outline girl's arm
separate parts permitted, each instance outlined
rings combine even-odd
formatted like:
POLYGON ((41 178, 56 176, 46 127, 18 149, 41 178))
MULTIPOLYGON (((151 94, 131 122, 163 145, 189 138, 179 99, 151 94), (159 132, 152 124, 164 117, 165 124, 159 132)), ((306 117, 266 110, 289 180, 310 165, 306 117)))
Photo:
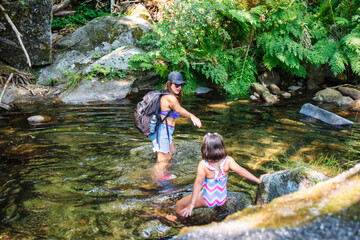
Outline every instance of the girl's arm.
POLYGON ((176 97, 172 95, 166 95, 170 108, 174 110, 180 114, 180 115, 188 118, 193 122, 194 126, 201 128, 202 125, 200 119, 196 117, 196 116, 189 112, 184 108, 182 107, 176 97))
POLYGON ((182 215, 185 217, 191 216, 192 212, 192 211, 194 208, 198 197, 202 188, 202 185, 204 181, 206 175, 205 170, 205 166, 202 160, 198 165, 197 174, 193 187, 192 195, 191 196, 191 200, 188 206, 182 210, 181 211, 182 215))
POLYGON ((236 163, 234 159, 232 157, 228 156, 228 157, 230 161, 230 169, 234 171, 241 176, 245 177, 246 178, 259 184, 262 182, 262 177, 265 175, 261 175, 260 178, 258 178, 256 177, 247 170, 236 163))

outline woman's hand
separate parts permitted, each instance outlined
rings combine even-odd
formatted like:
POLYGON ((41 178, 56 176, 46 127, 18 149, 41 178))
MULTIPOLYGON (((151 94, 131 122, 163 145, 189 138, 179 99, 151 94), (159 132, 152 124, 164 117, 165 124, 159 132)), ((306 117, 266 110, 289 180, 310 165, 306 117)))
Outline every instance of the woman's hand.
POLYGON ((190 119, 193 123, 193 125, 199 128, 203 127, 202 126, 200 119, 195 116, 196 115, 192 115, 191 114, 190 119))
POLYGON ((181 215, 186 218, 186 217, 191 216, 192 212, 192 209, 193 211, 195 205, 193 204, 189 204, 187 207, 182 210, 181 211, 181 215))

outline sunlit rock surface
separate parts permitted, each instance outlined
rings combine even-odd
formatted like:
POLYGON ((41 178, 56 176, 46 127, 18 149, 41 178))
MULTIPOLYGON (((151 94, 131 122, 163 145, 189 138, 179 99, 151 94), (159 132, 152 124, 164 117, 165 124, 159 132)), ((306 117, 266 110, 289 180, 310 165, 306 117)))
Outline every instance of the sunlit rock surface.
POLYGON ((302 239, 358 239, 360 235, 359 229, 360 225, 360 163, 351 169, 331 179, 321 182, 310 188, 275 199, 267 205, 249 207, 228 217, 225 222, 217 223, 202 227, 184 228, 176 239, 240 239, 246 237, 253 236, 253 239, 295 239, 300 239, 299 236, 309 236, 302 239))
POLYGON ((301 114, 318 119, 326 123, 333 125, 350 125, 354 123, 338 115, 328 111, 321 108, 319 108, 309 103, 306 103, 301 107, 300 112, 301 114))
POLYGON ((326 176, 320 173, 304 167, 294 169, 281 171, 272 174, 268 176, 264 177, 263 182, 259 187, 256 204, 266 204, 270 202, 274 199, 281 196, 289 194, 294 192, 308 188, 318 182, 323 181, 328 179, 326 176))

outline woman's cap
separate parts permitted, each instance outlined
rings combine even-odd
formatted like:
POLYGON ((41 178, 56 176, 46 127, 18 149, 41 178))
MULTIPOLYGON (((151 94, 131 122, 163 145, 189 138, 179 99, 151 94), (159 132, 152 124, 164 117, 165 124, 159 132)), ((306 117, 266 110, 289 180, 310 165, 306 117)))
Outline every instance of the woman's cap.
POLYGON ((170 74, 168 76, 168 81, 170 81, 174 82, 174 83, 179 85, 184 84, 185 86, 186 82, 182 80, 184 79, 183 78, 181 73, 176 71, 172 71, 174 72, 170 72, 170 74))

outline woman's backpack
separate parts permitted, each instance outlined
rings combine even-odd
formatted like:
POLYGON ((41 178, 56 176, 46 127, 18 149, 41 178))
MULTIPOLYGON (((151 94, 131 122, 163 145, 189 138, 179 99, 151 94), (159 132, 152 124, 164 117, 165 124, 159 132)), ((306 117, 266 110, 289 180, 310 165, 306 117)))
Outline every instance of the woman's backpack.
POLYGON ((156 130, 157 130, 159 125, 171 114, 172 110, 168 113, 166 117, 162 120, 160 114, 159 115, 160 106, 160 102, 161 96, 171 94, 168 92, 161 92, 154 90, 156 91, 151 91, 149 92, 144 96, 142 101, 138 103, 135 109, 134 114, 134 121, 135 125, 142 134, 146 136, 147 136, 153 133, 150 130, 150 121, 153 115, 155 115, 157 120, 156 126, 156 130))

